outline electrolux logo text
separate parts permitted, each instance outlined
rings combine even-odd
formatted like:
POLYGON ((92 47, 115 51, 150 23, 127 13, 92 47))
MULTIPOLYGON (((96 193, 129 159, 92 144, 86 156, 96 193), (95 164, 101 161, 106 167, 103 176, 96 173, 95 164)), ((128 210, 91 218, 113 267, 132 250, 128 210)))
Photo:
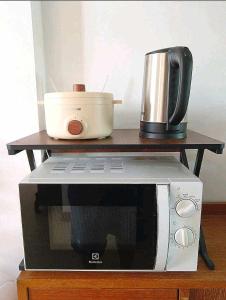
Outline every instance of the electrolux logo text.
POLYGON ((99 260, 99 253, 92 253, 92 260, 99 260))
POLYGON ((91 255, 91 259, 93 260, 89 260, 89 263, 92 264, 102 264, 103 263, 101 259, 100 261, 100 256, 98 252, 93 252, 91 255))

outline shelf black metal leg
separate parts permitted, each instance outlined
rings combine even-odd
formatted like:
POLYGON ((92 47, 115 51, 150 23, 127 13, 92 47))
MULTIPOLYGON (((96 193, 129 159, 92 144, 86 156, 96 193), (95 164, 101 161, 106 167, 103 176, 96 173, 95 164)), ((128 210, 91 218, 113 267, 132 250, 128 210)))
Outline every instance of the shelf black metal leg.
POLYGON ((26 150, 27 155, 30 168, 31 172, 32 171, 36 168, 36 164, 34 155, 33 150, 26 150))
POLYGON ((24 271, 25 269, 24 263, 24 259, 23 258, 19 265, 19 269, 20 271, 24 271))
POLYGON ((189 169, 189 166, 186 153, 185 149, 182 149, 180 152, 180 162, 183 164, 189 169))
MULTIPOLYGON (((199 249, 199 253, 202 258, 207 266, 210 270, 214 270, 215 268, 215 266, 213 262, 209 256, 208 253, 206 245, 205 240, 204 232, 203 231, 202 226, 200 226, 200 230, 199 249)), ((193 173, 198 177, 200 173, 202 162, 204 154, 204 149, 198 149, 193 173)), ((182 164, 184 164, 189 170, 189 166, 185 149, 184 149, 180 151, 180 160, 182 164)))
POLYGON ((51 151, 46 149, 46 150, 43 151, 42 158, 42 162, 43 162, 48 159, 51 155, 51 151))
POLYGON ((42 162, 44 162, 48 157, 47 150, 43 150, 45 151, 42 151, 42 162))
POLYGON ((207 266, 210 270, 214 270, 215 268, 215 266, 213 262, 209 256, 208 253, 206 245, 205 240, 204 234, 202 226, 200 226, 200 231, 199 248, 199 253, 202 258, 207 266))
POLYGON ((199 177, 200 172, 203 158, 204 154, 204 149, 199 149, 198 148, 197 153, 195 164, 193 173, 198 177, 199 177))
MULTIPOLYGON (((207 266, 210 270, 214 270, 215 268, 215 266, 213 262, 209 256, 208 253, 206 245, 205 238, 203 230, 202 225, 200 226, 200 230, 199 249, 199 253, 202 258, 207 266)), ((198 177, 199 177, 202 163, 204 154, 204 149, 198 149, 194 168, 193 173, 198 177)))
MULTIPOLYGON (((36 168, 36 164, 34 155, 33 150, 26 150, 27 155, 30 168, 31 172, 32 171, 36 168)), ((42 156, 42 162, 43 162, 51 156, 51 151, 46 149, 46 150, 43 151, 42 156)))

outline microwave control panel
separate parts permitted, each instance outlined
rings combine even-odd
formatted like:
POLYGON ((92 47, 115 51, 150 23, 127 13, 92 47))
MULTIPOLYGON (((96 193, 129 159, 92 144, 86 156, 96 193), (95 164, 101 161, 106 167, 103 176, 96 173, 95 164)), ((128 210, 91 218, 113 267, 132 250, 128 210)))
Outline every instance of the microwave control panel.
POLYGON ((199 238, 201 215, 202 189, 202 182, 175 182, 170 183, 170 204, 169 202, 170 210, 170 233, 168 257, 166 269, 169 270, 179 269, 184 270, 185 268, 192 271, 197 269, 197 264, 199 244, 199 238))

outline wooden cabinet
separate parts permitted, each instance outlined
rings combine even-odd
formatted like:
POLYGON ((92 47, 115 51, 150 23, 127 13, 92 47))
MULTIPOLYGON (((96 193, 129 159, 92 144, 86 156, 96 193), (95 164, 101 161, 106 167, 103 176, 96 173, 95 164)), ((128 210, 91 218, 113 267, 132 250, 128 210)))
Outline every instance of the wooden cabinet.
POLYGON ((112 289, 104 288, 100 289, 90 288, 79 288, 75 289, 71 288, 49 288, 35 287, 23 289, 24 288, 19 287, 21 293, 19 293, 19 300, 96 300, 94 299, 103 300, 170 300, 226 300, 226 289, 219 289, 215 288, 211 289, 207 288, 199 289, 131 289, 112 289))
POLYGON ((226 289, 216 288, 203 288, 201 289, 193 289, 179 290, 178 296, 178 300, 225 300, 226 298, 226 289))
MULTIPOLYGON (((163 278, 161 279, 158 274, 150 277, 151 273, 135 273, 85 272, 34 272, 26 271, 21 273, 17 281, 18 287, 18 300, 96 300, 94 299, 103 300, 154 300, 178 300, 179 292, 177 288, 171 288, 169 282, 165 288, 163 283, 159 285, 166 274, 161 273, 163 278), (150 278, 154 282, 151 284, 150 278)), ((185 297, 183 300, 187 300, 185 297)))
POLYGON ((225 300, 226 298, 226 289, 192 289, 190 292, 189 300, 225 300))
POLYGON ((38 289, 33 288, 29 290, 29 300, 63 300, 61 299, 68 300, 89 300, 93 299, 104 300, 115 300, 117 299, 124 300, 128 299, 133 300, 178 300, 178 295, 177 290, 167 289, 66 289, 68 290, 60 289, 38 289))

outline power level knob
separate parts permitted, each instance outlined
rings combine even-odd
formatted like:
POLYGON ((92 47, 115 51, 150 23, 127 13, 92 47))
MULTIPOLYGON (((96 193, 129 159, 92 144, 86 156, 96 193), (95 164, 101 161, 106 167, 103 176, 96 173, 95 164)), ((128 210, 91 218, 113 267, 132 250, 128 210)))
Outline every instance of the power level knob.
POLYGON ((185 227, 185 228, 178 229, 175 234, 175 240, 180 246, 187 247, 193 244, 195 239, 193 231, 190 229, 185 227))
POLYGON ((182 200, 178 202, 176 206, 176 211, 178 215, 184 218, 191 217, 196 211, 196 207, 193 201, 189 200, 182 200))

